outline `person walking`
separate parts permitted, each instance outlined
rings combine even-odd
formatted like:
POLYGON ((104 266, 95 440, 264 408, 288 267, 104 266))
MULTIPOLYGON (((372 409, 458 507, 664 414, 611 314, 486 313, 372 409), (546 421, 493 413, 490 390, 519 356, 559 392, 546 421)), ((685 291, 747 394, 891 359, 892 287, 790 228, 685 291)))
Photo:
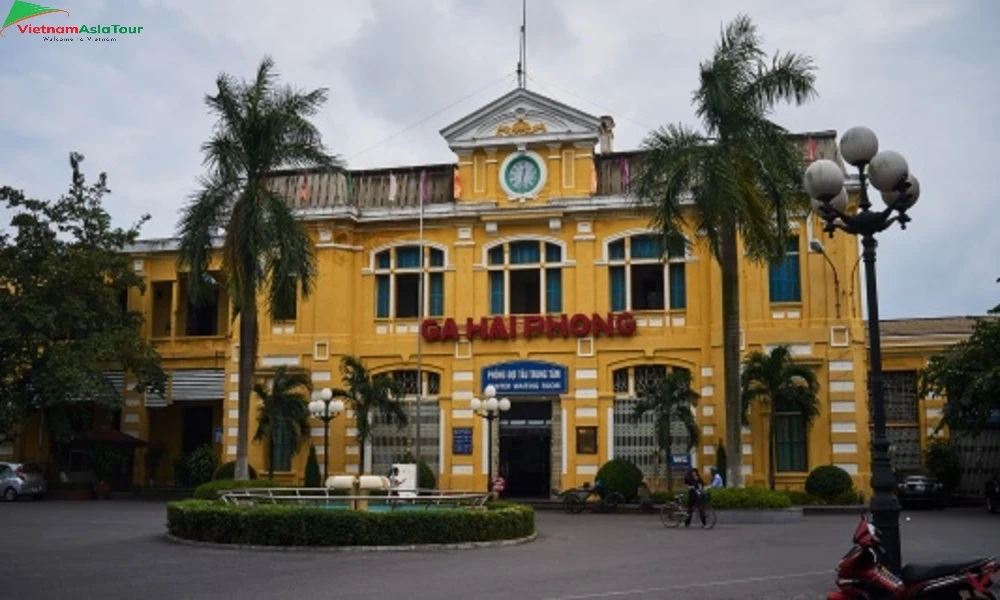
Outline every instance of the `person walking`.
POLYGON ((405 478, 401 476, 400 472, 398 467, 393 467, 390 477, 390 489, 389 496, 399 496, 399 490, 401 486, 406 480, 405 478))
POLYGON ((701 502, 701 493, 704 483, 697 469, 690 467, 685 474, 684 478, 684 482, 688 487, 688 513, 685 522, 685 527, 689 526, 693 516, 695 507, 697 507, 703 529, 706 525, 706 517, 704 508, 701 502))

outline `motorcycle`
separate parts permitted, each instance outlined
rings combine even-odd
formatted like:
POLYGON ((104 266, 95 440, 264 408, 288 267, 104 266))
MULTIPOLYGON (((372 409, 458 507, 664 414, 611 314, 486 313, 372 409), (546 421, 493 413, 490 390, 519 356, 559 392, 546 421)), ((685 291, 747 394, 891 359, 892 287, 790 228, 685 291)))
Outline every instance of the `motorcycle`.
POLYGON ((934 563, 910 563, 904 566, 898 575, 892 572, 883 564, 886 552, 880 541, 880 533, 865 513, 853 536, 853 547, 842 559, 837 569, 837 585, 839 589, 826 595, 828 600, 890 600, 915 598, 1000 599, 1000 564, 995 557, 981 557, 970 560, 934 563))

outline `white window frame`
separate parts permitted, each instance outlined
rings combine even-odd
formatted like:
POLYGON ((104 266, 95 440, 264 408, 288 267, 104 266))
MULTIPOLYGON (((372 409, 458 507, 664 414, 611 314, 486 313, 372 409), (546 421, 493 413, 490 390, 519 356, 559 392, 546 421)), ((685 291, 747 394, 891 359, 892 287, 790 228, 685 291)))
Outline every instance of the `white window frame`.
POLYGON ((383 322, 388 321, 420 319, 430 317, 430 281, 432 273, 445 273, 448 269, 448 256, 447 247, 434 243, 409 241, 382 246, 371 251, 370 256, 370 271, 375 277, 373 284, 375 303, 375 319, 383 322), (423 314, 413 317, 396 317, 396 275, 419 274, 423 273, 421 289, 423 314), (396 253, 399 248, 416 247, 421 249, 422 257, 421 265, 425 266, 398 268, 396 264, 396 253), (389 276, 389 317, 378 317, 378 276, 389 276), (443 261, 441 266, 430 266, 430 249, 437 250, 443 252, 443 261), (379 268, 377 264, 377 256, 385 251, 389 251, 390 260, 389 268, 379 268))
MULTIPOLYGON (((511 288, 510 283, 510 272, 516 270, 540 270, 539 306, 539 313, 522 313, 528 315, 532 314, 545 315, 550 314, 547 309, 547 269, 552 268, 564 269, 571 265, 567 260, 567 251, 565 242, 545 236, 517 236, 499 240, 483 247, 483 263, 488 273, 499 271, 504 272, 504 299, 503 316, 511 316, 510 307, 511 288), (540 246, 540 259, 538 263, 510 264, 510 244, 519 242, 534 242, 540 246), (547 262, 545 248, 541 243, 552 244, 560 248, 560 262, 547 262), (502 246, 503 250, 503 263, 498 265, 489 263, 489 253, 498 246, 502 246)), ((489 312, 492 316, 492 295, 490 275, 487 274, 487 299, 489 312)), ((560 295, 562 302, 560 314, 565 312, 565 276, 562 275, 560 295)))
MULTIPOLYGON (((632 259, 631 254, 631 239, 636 236, 659 235, 656 230, 630 230, 605 239, 603 246, 604 262, 608 268, 608 290, 610 294, 611 279, 610 274, 612 268, 619 267, 624 267, 625 279, 625 311, 634 311, 632 301, 632 277, 631 266, 636 265, 663 264, 663 285, 664 309, 641 309, 641 312, 686 312, 686 303, 684 308, 675 308, 671 306, 669 268, 671 264, 682 264, 690 261, 690 239, 684 235, 685 244, 684 255, 679 257, 653 258, 632 259), (625 255, 624 259, 610 259, 610 245, 619 241, 624 241, 625 255)), ((685 272, 685 294, 687 277, 685 272)))

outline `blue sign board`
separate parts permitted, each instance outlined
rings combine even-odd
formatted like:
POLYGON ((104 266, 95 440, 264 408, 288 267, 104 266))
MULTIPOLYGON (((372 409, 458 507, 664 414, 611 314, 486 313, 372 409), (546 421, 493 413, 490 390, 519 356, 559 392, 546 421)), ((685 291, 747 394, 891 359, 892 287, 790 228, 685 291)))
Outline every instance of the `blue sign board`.
POLYGON ((670 458, 671 464, 673 466, 683 466, 685 467, 690 466, 690 456, 685 454, 672 454, 670 458))
POLYGON ((473 452, 473 428, 453 428, 453 455, 471 455, 473 452))
POLYGON ((512 361, 491 365, 482 369, 482 386, 493 385, 498 395, 513 394, 553 394, 568 393, 568 368, 562 365, 541 361, 523 360, 525 361, 512 361))

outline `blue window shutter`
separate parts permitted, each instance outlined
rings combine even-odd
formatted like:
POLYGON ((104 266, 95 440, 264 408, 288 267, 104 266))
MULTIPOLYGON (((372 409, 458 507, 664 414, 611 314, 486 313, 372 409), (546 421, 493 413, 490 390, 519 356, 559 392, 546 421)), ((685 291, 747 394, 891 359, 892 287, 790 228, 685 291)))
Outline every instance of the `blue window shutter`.
POLYGON ((681 310, 686 309, 686 265, 682 263, 669 264, 670 308, 674 310, 681 310))
POLYGON ((390 250, 385 250, 376 254, 376 268, 381 269, 390 269, 390 250))
POLYGON ((551 263, 557 263, 562 262, 562 248, 556 244, 546 243, 546 262, 551 263))
POLYGON ((621 239, 609 244, 608 249, 609 260, 625 260, 625 240, 621 239))
POLYGON ((274 446, 273 453, 274 461, 273 470, 281 472, 284 471, 291 471, 292 446, 288 429, 290 426, 287 420, 276 420, 273 424, 273 432, 272 443, 274 446))
POLYGON ((510 260, 511 264, 531 264, 540 262, 540 255, 539 242, 535 241, 519 241, 510 244, 510 260))
POLYGON ((611 311, 622 311, 626 310, 626 296, 625 271, 625 267, 610 267, 610 284, 611 306, 611 311))
POLYGON ((502 315, 504 312, 504 271, 489 271, 490 287, 490 300, 491 314, 496 315, 502 315))
POLYGON ((490 249, 488 256, 488 261, 490 265, 502 265, 504 262, 504 248, 502 244, 490 249))
POLYGON ((439 267, 444 266, 444 252, 440 250, 436 249, 430 249, 430 265, 433 267, 439 267))
POLYGON ((443 273, 430 273, 430 289, 429 316, 443 316, 444 312, 444 308, 443 273))
POLYGON ((389 284, 389 275, 378 275, 376 278, 376 318, 389 318, 389 307, 390 303, 389 284))
POLYGON ((562 300, 561 269, 546 269, 546 311, 549 313, 562 313, 562 300))
POLYGON ((396 250, 397 268, 419 268, 421 265, 421 248, 417 246, 407 246, 403 247, 398 247, 396 250))
POLYGON ((806 472, 808 468, 806 426, 804 417, 799 414, 777 415, 775 419, 776 433, 775 445, 776 449, 776 470, 780 472, 806 472))
POLYGON ((781 262, 771 264, 769 270, 769 289, 771 302, 801 302, 801 294, 800 265, 798 247, 798 237, 793 236, 787 243, 785 258, 781 262))

